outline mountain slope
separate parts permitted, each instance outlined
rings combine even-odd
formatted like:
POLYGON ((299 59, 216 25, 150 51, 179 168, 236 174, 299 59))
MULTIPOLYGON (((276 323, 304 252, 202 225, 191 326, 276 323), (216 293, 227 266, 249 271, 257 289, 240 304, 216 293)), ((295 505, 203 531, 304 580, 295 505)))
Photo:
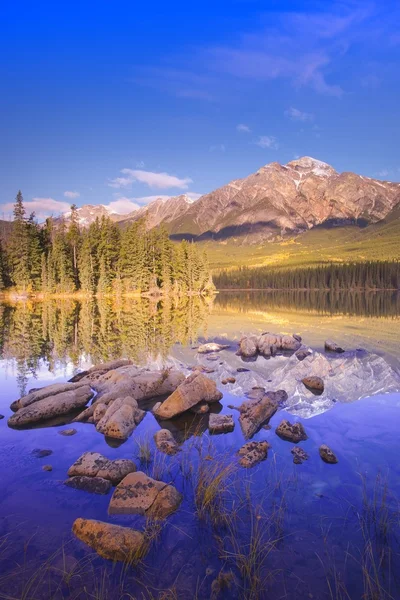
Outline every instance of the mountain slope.
POLYGON ((384 218, 400 201, 400 184, 383 182, 346 172, 340 174, 327 164, 307 156, 283 166, 278 163, 271 163, 248 177, 234 181, 202 197, 190 206, 184 214, 169 223, 170 233, 178 237, 210 238, 220 240, 237 237, 243 242, 278 239, 289 233, 298 233, 324 223, 334 225, 374 223, 384 218))
POLYGON ((121 218, 121 225, 123 226, 142 218, 146 218, 146 224, 149 229, 156 227, 162 223, 166 225, 171 222, 180 219, 188 210, 193 201, 187 196, 184 194, 179 196, 166 199, 159 198, 147 205, 121 218))

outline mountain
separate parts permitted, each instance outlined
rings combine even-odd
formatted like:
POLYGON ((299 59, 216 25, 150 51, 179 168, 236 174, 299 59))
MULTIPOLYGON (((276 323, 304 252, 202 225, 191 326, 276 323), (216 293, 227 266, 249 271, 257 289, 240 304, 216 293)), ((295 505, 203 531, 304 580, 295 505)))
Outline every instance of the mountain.
POLYGON ((385 218, 400 201, 400 184, 380 181, 347 172, 339 173, 328 164, 309 157, 304 157, 282 165, 276 162, 266 165, 253 174, 243 179, 236 180, 202 197, 188 207, 186 211, 175 219, 168 221, 168 228, 173 237, 222 240, 230 238, 240 238, 240 242, 250 242, 281 239, 285 234, 301 233, 321 224, 332 226, 353 224, 364 225, 377 222, 385 218))
MULTIPOLYGON (((110 210, 107 206, 101 205, 85 205, 77 209, 78 219, 79 224, 83 227, 88 227, 92 223, 98 218, 100 219, 104 216, 108 217, 114 221, 119 221, 127 217, 125 215, 121 215, 114 212, 110 210)), ((72 213, 68 212, 63 215, 64 219, 68 222, 72 213)), ((56 223, 59 219, 55 219, 56 223)))
POLYGON ((150 229, 154 228, 162 223, 167 225, 180 219, 184 216, 194 201, 184 194, 176 197, 172 197, 167 199, 159 198, 147 205, 121 218, 121 225, 127 224, 145 217, 147 226, 150 229))

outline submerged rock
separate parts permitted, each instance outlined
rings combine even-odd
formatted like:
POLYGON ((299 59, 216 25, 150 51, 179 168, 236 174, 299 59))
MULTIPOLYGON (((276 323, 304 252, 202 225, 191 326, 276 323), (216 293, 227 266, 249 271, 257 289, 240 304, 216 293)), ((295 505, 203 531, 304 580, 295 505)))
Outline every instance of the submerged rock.
POLYGON ((344 349, 341 347, 335 342, 330 340, 326 340, 325 343, 325 350, 332 352, 340 353, 344 353, 344 349))
POLYGON ((42 470, 47 472, 51 472, 53 469, 52 465, 48 464, 47 464, 43 466, 42 465, 42 470))
POLYGON ((201 401, 190 409, 190 412, 201 415, 209 413, 210 409, 210 405, 206 402, 205 401, 201 401))
POLYGON ((43 458, 49 456, 53 454, 53 451, 49 449, 35 449, 32 451, 32 455, 33 455, 37 458, 43 458))
POLYGON ((268 450, 271 447, 269 443, 265 441, 253 441, 245 444, 239 449, 238 454, 241 458, 239 460, 239 464, 247 469, 256 465, 267 458, 268 450))
POLYGON ((157 449, 162 452, 168 455, 174 455, 181 450, 180 449, 171 432, 167 429, 161 429, 154 434, 154 439, 157 449))
POLYGON ((229 348, 229 345, 223 345, 211 342, 212 343, 208 343, 202 344, 197 349, 198 353, 203 354, 218 352, 225 349, 229 348))
POLYGON ((327 445, 324 444, 320 446, 319 451, 320 456, 323 461, 330 464, 335 464, 339 461, 333 452, 327 445))
POLYGON ((215 382, 201 373, 194 372, 162 403, 160 407, 153 411, 156 417, 163 419, 168 419, 180 414, 188 410, 202 401, 210 403, 219 401, 222 397, 222 393, 218 391, 215 382))
POLYGON ((72 530, 75 536, 96 551, 103 558, 115 561, 134 562, 137 558, 142 558, 146 551, 147 547, 144 534, 133 529, 99 521, 77 518, 73 524, 72 530))
POLYGON ((307 440, 307 436, 302 423, 298 422, 292 424, 287 420, 283 420, 277 428, 276 433, 280 438, 287 441, 291 441, 297 443, 303 440, 307 440))
POLYGON ((240 412, 239 421, 243 434, 246 439, 253 437, 256 432, 265 424, 269 421, 271 417, 275 414, 279 407, 280 402, 285 400, 287 397, 286 392, 280 390, 277 392, 267 392, 258 398, 244 402, 238 409, 240 412))
POLYGON ((4 419, 5 418, 4 415, 0 414, 0 420, 4 419))
POLYGON ((128 475, 119 483, 114 492, 109 505, 109 514, 138 514, 157 519, 164 519, 178 508, 182 500, 182 496, 173 486, 160 481, 155 480, 149 477, 143 472, 139 471, 128 475))
POLYGON ((35 400, 27 406, 18 409, 16 413, 8 419, 8 423, 10 427, 21 427, 44 420, 69 413, 76 409, 84 407, 93 396, 93 392, 89 386, 80 386, 72 390, 61 392, 55 395, 51 395, 39 400, 35 400))
POLYGON ((76 462, 68 469, 68 477, 98 477, 109 480, 114 486, 118 483, 128 474, 136 471, 136 466, 131 460, 123 459, 110 460, 99 453, 93 452, 86 452, 78 458, 76 462))
POLYGON ((302 379, 302 383, 308 388, 322 393, 324 390, 324 383, 321 377, 315 376, 308 376, 310 377, 305 377, 302 379))
POLYGON ((58 431, 59 434, 67 437, 75 435, 77 432, 77 430, 73 428, 69 428, 71 429, 67 429, 58 431))
POLYGON ((235 426, 232 415, 210 414, 209 423, 209 433, 214 434, 228 433, 233 431, 235 426))
POLYGON ((91 493, 99 494, 104 495, 110 491, 112 484, 110 480, 100 477, 78 476, 73 476, 64 481, 64 484, 72 488, 77 489, 91 493))
POLYGON ((307 453, 301 448, 297 446, 296 446, 291 449, 291 453, 293 454, 293 462, 296 464, 302 464, 306 459, 307 461, 309 457, 307 453))
POLYGON ((203 373, 209 373, 207 374, 214 373, 215 371, 215 369, 202 365, 197 365, 190 367, 190 370, 194 372, 197 371, 203 373))

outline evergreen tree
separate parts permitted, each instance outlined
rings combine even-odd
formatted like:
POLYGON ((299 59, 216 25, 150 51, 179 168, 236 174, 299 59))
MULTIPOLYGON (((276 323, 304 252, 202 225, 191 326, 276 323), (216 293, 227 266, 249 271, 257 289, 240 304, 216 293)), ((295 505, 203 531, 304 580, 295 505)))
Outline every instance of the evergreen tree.
POLYGON ((14 215, 13 230, 8 251, 9 256, 10 276, 12 284, 22 291, 27 291, 30 287, 30 276, 29 261, 30 245, 28 229, 25 215, 25 211, 21 190, 17 195, 13 213, 14 215))

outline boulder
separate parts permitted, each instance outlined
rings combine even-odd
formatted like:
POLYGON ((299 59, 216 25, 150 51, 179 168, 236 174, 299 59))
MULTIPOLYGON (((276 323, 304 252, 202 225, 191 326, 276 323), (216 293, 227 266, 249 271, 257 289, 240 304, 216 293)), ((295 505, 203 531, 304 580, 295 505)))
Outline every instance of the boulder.
POLYGON ((123 459, 110 460, 99 453, 93 452, 86 452, 78 458, 76 462, 68 469, 68 477, 100 477, 109 480, 114 485, 120 482, 128 474, 136 471, 136 466, 131 460, 123 459))
POLYGON ((302 378, 302 383, 308 388, 313 391, 316 391, 322 393, 324 390, 324 383, 321 377, 315 376, 310 376, 302 378))
POLYGON ((208 343, 202 344, 197 349, 198 353, 202 354, 206 354, 215 352, 219 352, 222 350, 229 348, 229 345, 223 345, 211 342, 212 343, 208 343))
POLYGON ((341 347, 335 342, 330 340, 326 340, 325 343, 325 350, 330 352, 343 353, 344 353, 344 349, 341 347))
POLYGON ((239 343, 239 349, 238 354, 243 357, 247 358, 251 358, 256 356, 258 352, 258 336, 249 336, 241 339, 239 343))
POLYGON ((210 414, 209 421, 209 432, 212 434, 228 433, 234 431, 234 423, 232 415, 210 414))
POLYGON ((10 407, 15 412, 22 408, 25 408, 37 402, 47 398, 53 396, 66 392, 74 391, 86 384, 82 383, 76 384, 74 383, 59 383, 55 384, 52 384, 43 388, 36 388, 30 391, 27 395, 12 403, 10 407))
POLYGON ((180 414, 188 410, 202 401, 210 403, 219 401, 222 397, 222 393, 218 391, 215 382, 201 373, 194 372, 168 397, 154 413, 159 419, 168 419, 180 414))
POLYGON ((239 420, 244 437, 247 439, 251 438, 262 426, 268 422, 278 409, 280 402, 285 400, 287 397, 286 392, 280 390, 277 392, 267 392, 258 398, 244 402, 239 408, 240 413, 239 420))
POLYGON ((115 561, 133 562, 137 559, 143 557, 147 547, 144 534, 133 529, 89 519, 77 518, 73 524, 72 530, 75 536, 93 549, 103 558, 115 561))
POLYGON ((104 416, 107 411, 108 407, 108 405, 100 401, 95 403, 93 414, 93 420, 96 425, 104 416))
POLYGON ((178 508, 182 500, 182 496, 173 486, 163 482, 152 479, 144 473, 139 471, 128 475, 119 483, 114 492, 109 505, 109 514, 140 514, 155 519, 164 519, 178 508))
POLYGON ((323 461, 330 464, 335 464, 339 461, 333 452, 326 444, 320 446, 319 451, 320 456, 323 461))
POLYGON ((175 455, 180 449, 171 432, 167 429, 161 429, 154 434, 154 439, 157 449, 162 452, 168 455, 175 455))
POLYGON ((296 358, 300 361, 302 361, 313 353, 312 352, 310 349, 299 349, 299 350, 295 352, 295 354, 296 358))
POLYGON ((276 430, 276 433, 281 439, 292 442, 297 443, 303 440, 306 440, 307 438, 303 425, 299 422, 292 424, 287 420, 282 420, 282 421, 276 430))
POLYGON ((190 412, 201 415, 206 414, 210 411, 210 406, 207 402, 203 401, 190 408, 190 412))
POLYGON ((10 427, 19 427, 24 426, 54 417, 67 414, 76 409, 83 408, 92 397, 93 393, 89 386, 80 386, 72 390, 58 393, 55 395, 51 395, 43 399, 36 400, 25 407, 21 408, 13 415, 9 418, 8 423, 10 427))
POLYGON ((240 456, 239 463, 242 467, 249 468, 254 466, 267 458, 268 450, 271 447, 269 443, 265 441, 252 441, 245 444, 239 449, 238 454, 240 456))
POLYGON ((73 476, 64 481, 64 484, 72 488, 77 489, 91 493, 99 494, 104 495, 108 493, 112 487, 112 483, 108 480, 101 477, 75 476, 73 476))
POLYGON ((296 464, 302 464, 306 459, 307 461, 309 457, 307 453, 301 448, 297 446, 296 446, 291 449, 291 453, 293 454, 293 462, 296 464))
POLYGON ((134 398, 129 396, 122 398, 118 398, 109 405, 103 417, 96 423, 96 430, 110 438, 124 440, 128 438, 136 427, 145 416, 145 411, 139 410, 137 402, 134 398))

